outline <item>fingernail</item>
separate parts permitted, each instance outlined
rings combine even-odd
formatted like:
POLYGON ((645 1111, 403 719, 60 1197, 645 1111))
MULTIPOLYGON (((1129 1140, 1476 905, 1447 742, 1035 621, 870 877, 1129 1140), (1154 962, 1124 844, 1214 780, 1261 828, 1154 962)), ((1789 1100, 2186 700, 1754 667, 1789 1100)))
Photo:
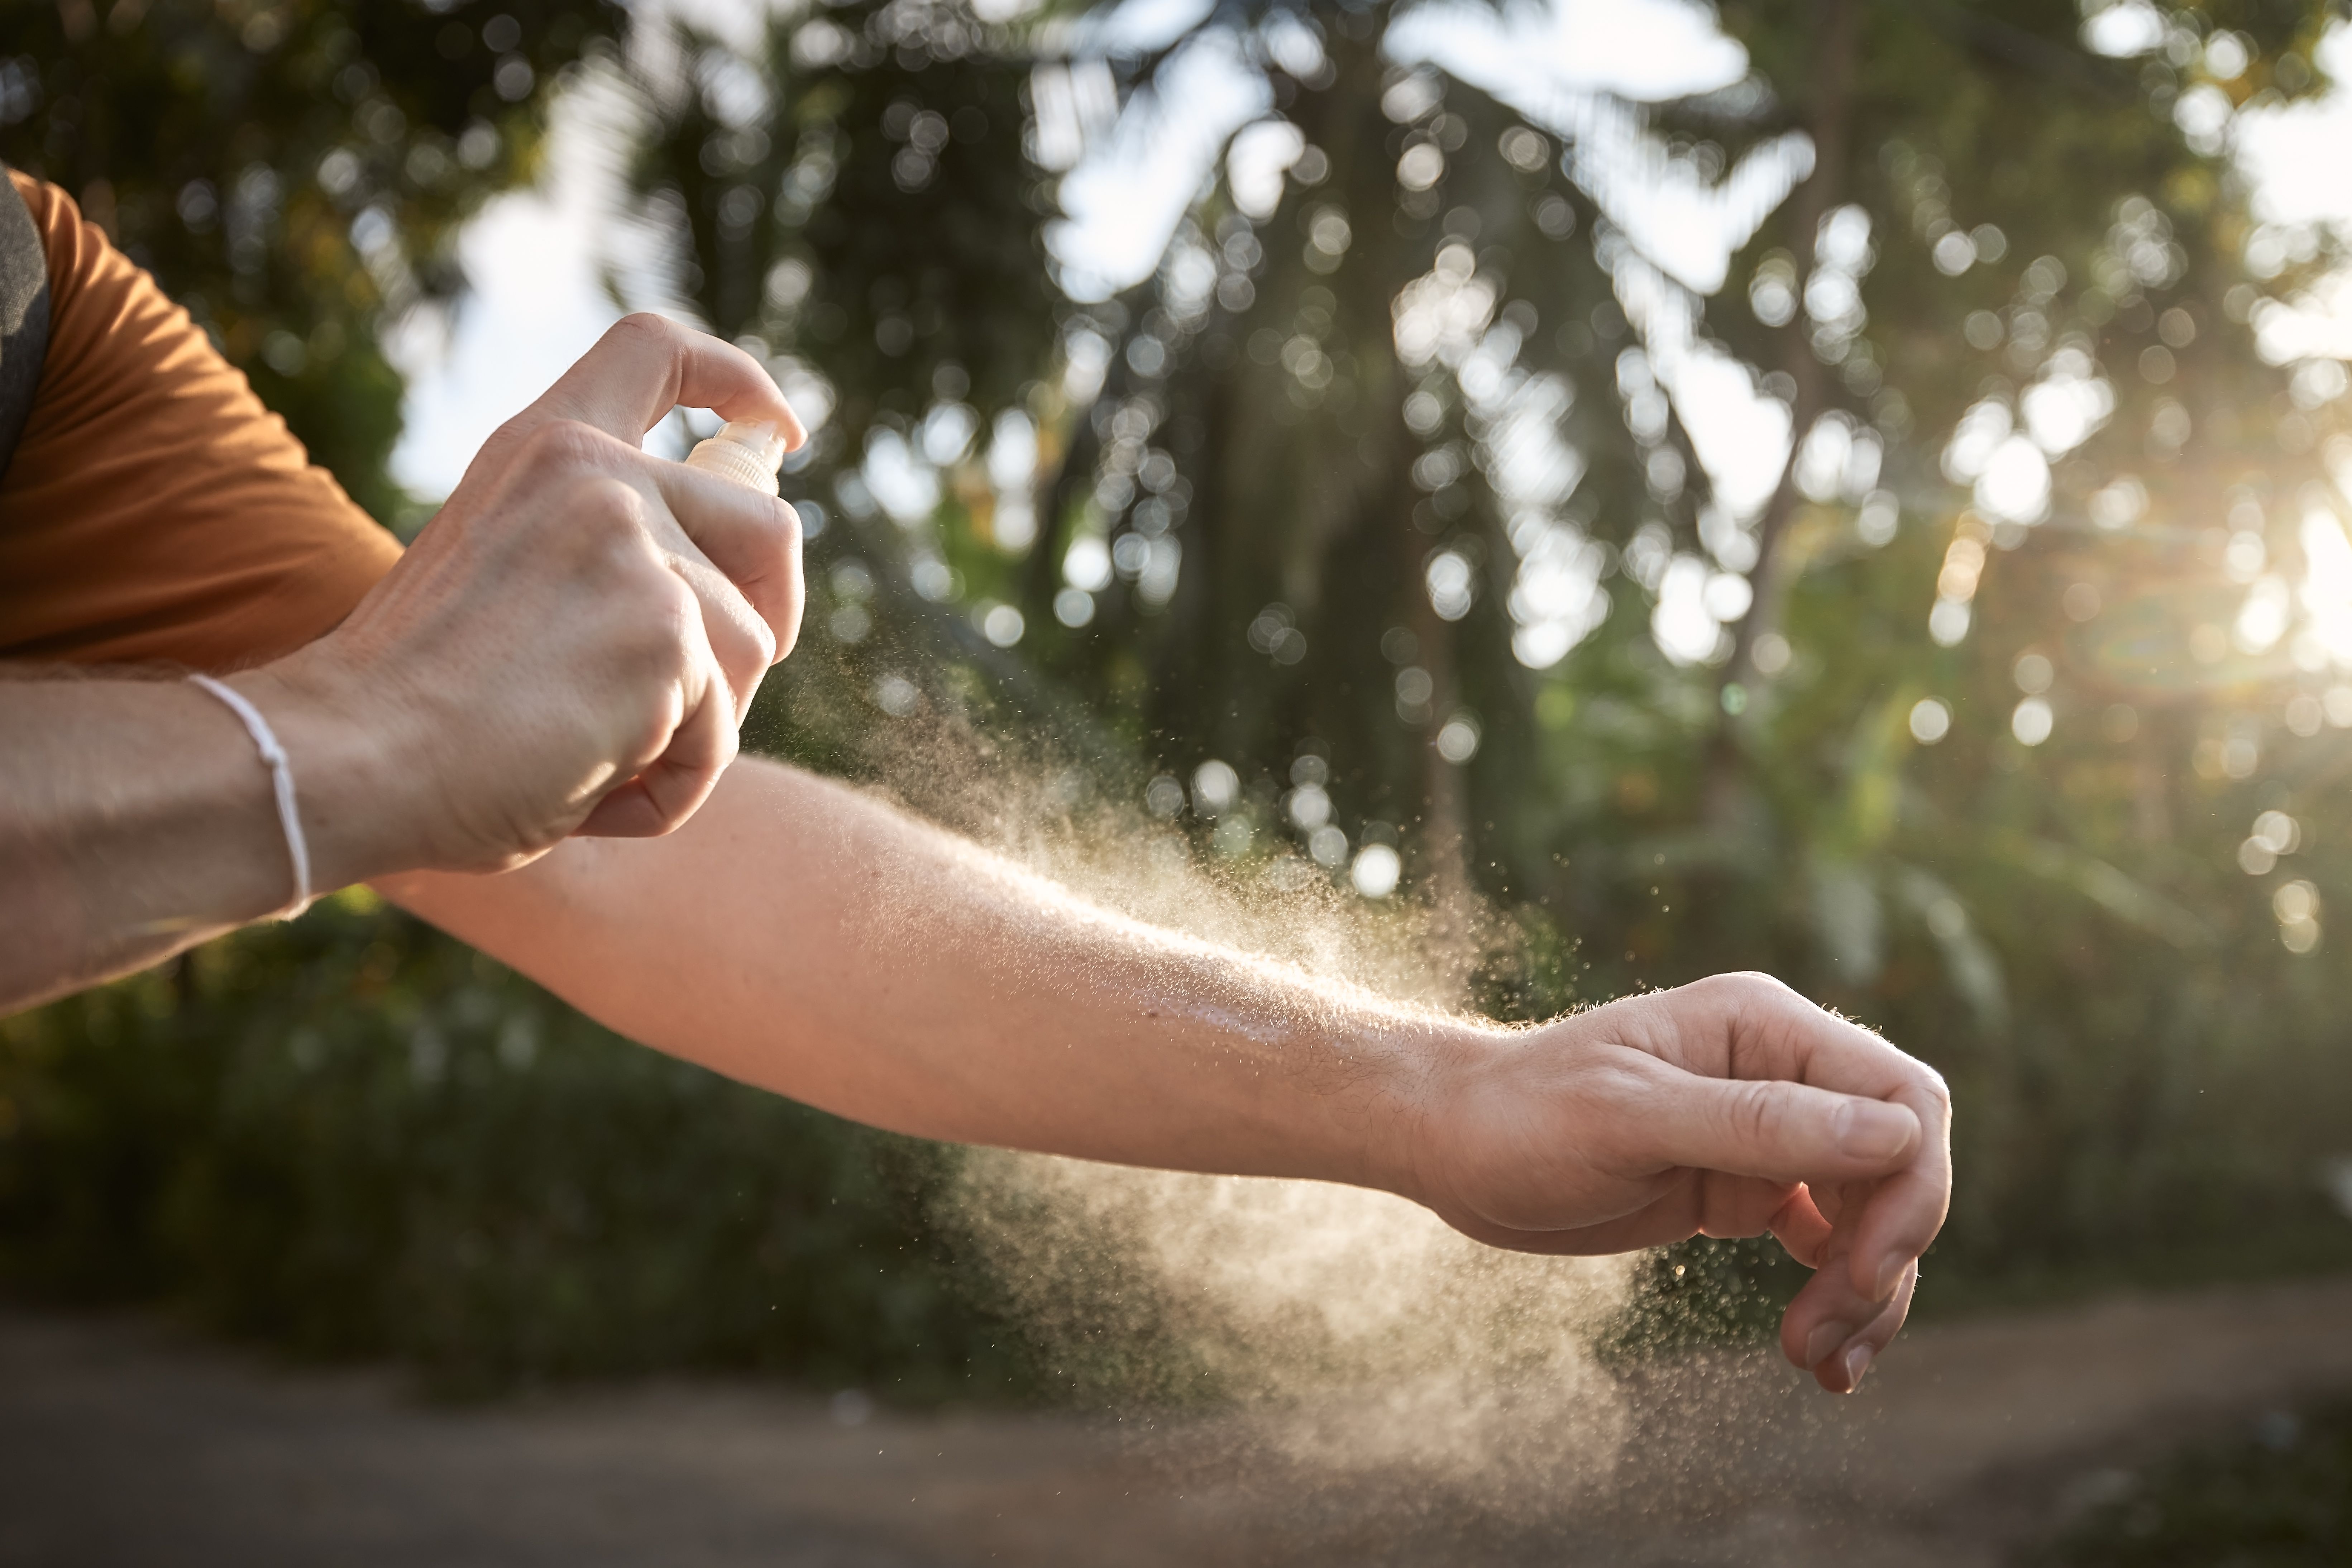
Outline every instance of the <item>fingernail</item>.
POLYGON ((1808 1338, 1804 1364, 1809 1369, 1818 1365, 1838 1347, 1856 1331, 1852 1325, 1833 1321, 1819 1324, 1808 1338))
POLYGON ((1882 1263, 1877 1273, 1873 1300, 1883 1301, 1890 1300, 1898 1285, 1903 1272, 1906 1266, 1906 1260, 1898 1255, 1888 1258, 1882 1263))
POLYGON ((1874 1353, 1874 1348, 1865 1342, 1855 1345, 1846 1352, 1843 1364, 1846 1374, 1849 1394, 1856 1389, 1872 1363, 1874 1353))
POLYGON ((1834 1132, 1840 1152, 1852 1158, 1874 1161, 1888 1160, 1903 1151, 1911 1142, 1918 1126, 1915 1118, 1901 1107, 1875 1100, 1851 1100, 1839 1109, 1834 1122, 1834 1132))

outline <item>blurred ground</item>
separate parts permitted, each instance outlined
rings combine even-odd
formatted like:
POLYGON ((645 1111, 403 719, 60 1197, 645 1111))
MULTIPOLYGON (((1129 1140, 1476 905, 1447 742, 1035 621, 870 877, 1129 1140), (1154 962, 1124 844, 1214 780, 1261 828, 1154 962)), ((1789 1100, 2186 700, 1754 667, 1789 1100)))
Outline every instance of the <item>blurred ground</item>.
POLYGON ((753 1387, 675 1384, 449 1409, 416 1405, 389 1375, 286 1373, 141 1321, 0 1313, 0 1564, 302 1563, 499 1568, 659 1563, 687 1568, 943 1568, 961 1564, 1423 1563, 1992 1564, 2115 1489, 2119 1473, 2189 1438, 2352 1386, 2352 1279, 2105 1302, 1934 1327, 1908 1335, 1857 1399, 1832 1401, 1770 1363, 1746 1357, 1683 1363, 1633 1387, 1638 1428, 1598 1493, 1591 1476, 1562 1477, 1564 1503, 1503 1522, 1488 1509, 1401 1489, 1394 1479, 1313 1479, 1241 1453, 1229 1424, 1210 1418, 1146 1432, 1112 1421, 1024 1415, 874 1415, 844 1426, 824 1403, 753 1387))

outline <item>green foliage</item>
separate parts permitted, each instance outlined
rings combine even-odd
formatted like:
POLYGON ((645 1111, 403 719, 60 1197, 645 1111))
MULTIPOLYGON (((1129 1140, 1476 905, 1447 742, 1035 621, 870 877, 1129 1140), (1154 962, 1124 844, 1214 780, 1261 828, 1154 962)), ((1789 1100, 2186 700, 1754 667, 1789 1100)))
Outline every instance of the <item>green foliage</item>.
MULTIPOLYGON (((752 331, 841 402, 798 485, 837 514, 811 621, 841 662, 783 676, 778 705, 822 709, 898 687, 980 725, 1064 729, 1063 692, 1130 755, 1114 787, 1216 756, 1241 772, 1245 799, 1199 835, 1220 854, 1306 849, 1313 820, 1284 821, 1286 784, 1322 786, 1352 845, 1401 826, 1418 889, 1449 899, 1465 880, 1517 916, 1523 950, 1497 956, 1488 1005, 1517 1016, 1738 966, 1773 970, 1929 1058, 1960 1090, 1961 1192, 1942 1268, 2023 1279, 2106 1259, 2127 1275, 2255 1231, 2294 1256, 2341 1256, 2311 1171, 2340 1143, 2352 1089, 2322 967, 2283 910, 2336 883, 2345 742, 2315 719, 2338 671, 2308 635, 2231 647, 2249 575, 2301 572, 2305 510, 2344 507, 2324 467, 2334 407, 2252 350, 2250 320, 2332 262, 2325 242, 2258 238, 2242 183, 2175 112, 2185 94, 2259 109, 2320 87, 2309 54, 2329 7, 2171 12, 2160 51, 2129 62, 2093 57, 2050 7, 1726 7, 1758 70, 1746 87, 1653 110, 1662 175, 1708 178, 1804 131, 1814 171, 1739 251, 1722 295, 1685 292, 1595 199, 1583 150, 1463 82, 1385 65, 1383 6, 1223 7, 1165 49, 1107 59, 1133 108, 1169 85, 1184 45, 1223 29, 1308 147, 1272 211, 1251 214, 1218 173, 1144 284, 980 344, 940 317, 907 339, 824 293, 862 282, 803 236, 906 229, 905 124, 953 108, 1004 69, 988 27, 929 33, 900 9, 836 12, 843 102, 823 163, 857 175, 795 181, 747 245, 808 268, 748 313, 709 248, 696 300, 726 331, 752 331), (1672 384, 1676 353, 1744 362, 1790 416, 1874 453, 1874 475, 1788 469, 1752 521, 1724 511, 1672 384), (2025 418, 2025 392, 2071 377, 2106 388, 2084 437, 2052 445, 2046 522, 2004 521, 1947 453, 1964 417, 2025 418), (939 428, 996 428, 1012 413, 1038 430, 1034 479, 1004 488, 980 446, 940 453, 937 512, 888 517, 867 479, 939 428), (1604 621, 1557 664, 1527 642, 1524 563, 1547 550, 1600 556, 1604 621), (1753 585, 1712 657, 1675 664, 1651 636, 1667 571, 1695 568, 1753 585), (1401 302, 1435 280, 1490 289, 1469 340, 1431 354, 1400 332, 1401 302), (1568 494, 1523 494, 1499 456, 1532 433, 1511 395, 1559 387, 1536 421, 1577 455, 1568 494), (2241 855, 2263 810, 2293 815, 2308 843, 2250 880, 2241 855), (1059 616, 1087 540, 1119 552, 1123 574, 1059 616), (1000 598, 1024 611, 1017 659, 971 635, 1000 598), (1478 754, 1455 767, 1432 743, 1451 714, 1475 721, 1478 754), (1283 57, 1267 19, 1306 20, 1323 58, 1283 57), (1842 267, 1853 311, 1801 308, 1817 277, 1842 267), (1467 568, 1467 609, 1436 605, 1442 556, 1467 568), (1922 743, 1909 720, 1922 698, 1944 703, 1951 732, 1922 743), (2021 698, 2049 702, 2053 737, 2017 738, 2021 698), (1034 542, 996 529, 1010 502, 1034 507, 1034 542), (1401 181, 1415 148, 1441 153, 1434 184, 1401 181), (1959 631, 1927 637, 1938 596, 1959 611, 1959 631), (1839 259, 1836 214, 1868 239, 1839 259)), ((693 93, 677 95, 639 181, 691 191, 713 157, 693 93)), ((1033 190, 1002 180, 991 245, 956 252, 983 274, 1015 270, 1036 244, 1033 190)), ((780 125, 810 101, 786 64, 809 37, 793 18, 751 67, 780 125)), ((989 189, 957 180, 957 213, 989 189)))
MULTIPOLYGON (((1061 8, 1026 24, 859 0, 786 15, 744 56, 688 29, 628 57, 646 112, 632 177, 705 321, 764 353, 820 428, 788 480, 811 525, 810 634, 762 694, 748 742, 953 811, 899 737, 944 725, 1071 788, 1149 797, 1220 858, 1311 857, 1336 878, 1366 845, 1402 849, 1408 897, 1482 900, 1507 916, 1478 1000, 1513 1018, 1739 966, 1772 970, 1938 1066, 1958 1095, 1960 1190, 1925 1300, 2346 1254, 2313 1173, 2344 1147, 2352 1078, 2324 929, 2352 895, 2341 781, 2352 768, 2352 641, 2295 604, 2310 517, 2352 509, 2332 475, 2352 453, 2326 366, 2269 363, 2252 325, 2336 260, 2324 237, 2263 226, 2200 118, 2307 95, 2328 3, 2170 7, 2154 52, 2125 62, 2090 54, 2070 7, 1724 5, 1755 74, 1725 91, 1650 107, 1597 96, 1539 123, 1475 86, 1386 59, 1384 4, 1223 5, 1168 42, 1094 58, 1061 8), (1151 276, 1101 300, 1045 244, 1070 187, 1045 122, 1103 83, 1137 113, 1176 88, 1187 49, 1222 39, 1304 147, 1276 195, 1238 189, 1220 155, 1151 276), (1813 155, 1711 287, 1627 215, 1625 181, 1752 189, 1803 136, 1813 155), (1759 390, 1801 440, 1761 497, 1720 494, 1692 378, 1704 370, 1759 390), (2046 517, 1990 484, 1982 458, 2053 390, 2078 397, 2079 437, 2045 439, 2046 517), (1182 786, 1212 757, 1237 771, 1240 796, 1213 816, 1182 786)), ((642 1057, 405 922, 346 911, 207 952, 182 996, 152 978, 8 1025, 7 1268, 59 1289, 176 1292, 226 1323, 320 1349, 394 1349, 465 1377, 699 1360, 984 1384, 1004 1365, 917 1219, 933 1158, 642 1057), (539 1032, 529 1072, 499 1065, 513 1017, 539 1032), (383 942, 400 963, 370 991, 364 955, 383 942)), ((510 6, 533 87, 502 96, 489 6, 113 5, 16 23, 0 154, 65 181, 193 308, 379 513, 397 392, 374 342, 390 310, 446 293, 451 226, 532 163, 546 85, 610 35, 604 5, 510 6)), ((1629 1347, 1754 1332, 1796 1277, 1755 1245, 1694 1244, 1654 1258, 1629 1347)))
POLYGON ((554 1375, 702 1365, 751 1366, 917 1399, 1003 1391, 1017 1360, 950 1289, 952 1265, 919 1203, 946 1154, 849 1125, 620 1041, 504 969, 352 895, 296 922, 204 949, 175 967, 0 1025, 0 1271, 16 1287, 70 1300, 168 1296, 215 1328, 312 1355, 395 1354, 457 1391, 554 1375))
POLYGON ((399 434, 402 381, 384 358, 380 331, 404 309, 451 296, 461 283, 449 251, 457 226, 489 195, 533 173, 551 90, 591 50, 611 38, 622 15, 612 0, 106 0, 12 6, 0 29, 0 160, 62 186, 131 258, 152 271, 355 499, 387 524, 422 521, 383 468, 399 434))
POLYGON ((1769 1237, 1721 1240, 1701 1237, 1646 1254, 1638 1263, 1628 1304, 1599 1348, 1603 1358, 1622 1364, 1703 1347, 1768 1342, 1776 1334, 1781 1315, 1808 1276, 1769 1237))
MULTIPOLYGON (((1339 851, 1402 832, 1411 887, 1443 902, 1468 887, 1514 913, 1519 950, 1496 956, 1486 1004, 1517 1016, 1733 967, 1764 967, 1876 1026, 1947 1072, 1959 1091, 1962 1189, 1946 1261, 1975 1276, 2158 1255, 2217 1236, 2332 1234, 2312 1173, 2340 1142, 2352 1086, 2304 908, 2334 888, 2346 741, 2319 718, 2341 671, 2315 626, 2231 632, 2253 595, 2285 605, 2309 510, 2345 507, 2327 473, 2337 416, 2322 384, 2256 353, 2250 323, 2331 262, 2320 237, 2258 233, 2242 185, 2181 103, 2261 108, 2311 91, 2325 5, 2167 12, 2168 39, 2141 60, 2090 55, 2065 10, 2000 5, 1919 8, 1728 6, 1758 73, 1740 88, 1627 115, 1638 177, 1712 182, 1805 134, 1813 167, 1738 253, 1720 293, 1685 289, 1611 207, 1604 121, 1567 140, 1466 83, 1385 63, 1381 5, 1221 7, 1173 44, 1106 60, 1135 110, 1171 86, 1188 44, 1224 37, 1307 147, 1272 209, 1250 211, 1219 163, 1152 277, 1112 300, 1070 303, 1027 346, 929 334, 834 342, 824 260, 743 315, 706 254, 698 305, 839 395, 801 488, 846 521, 823 535, 813 626, 841 662, 783 676, 776 700, 799 710, 862 698, 871 724, 922 699, 976 725, 1060 730, 1073 706, 1134 754, 1111 786, 1220 758, 1240 773, 1243 798, 1215 820, 1187 813, 1213 854, 1299 853, 1320 841, 1297 784, 1329 801, 1339 851), (1718 495, 1682 405, 1693 361, 1751 374, 1792 425, 1870 460, 1789 465, 1752 518, 1718 495), (2006 516, 1954 432, 2025 423, 2036 395, 2096 383, 2084 431, 2047 439, 2048 500, 2006 516), (1003 483, 990 448, 940 444, 936 510, 878 507, 875 483, 936 432, 999 428, 1014 416, 1037 431, 1034 473, 1003 483), (1675 573, 1748 581, 1712 651, 1660 648, 1675 573), (1599 576, 1596 619, 1565 658, 1538 637, 1542 563, 1599 576), (2294 818, 2301 858, 2242 859, 2263 811, 2294 818), (1467 312, 1454 342, 1412 336, 1408 307, 1443 296, 1467 312), (972 634, 1002 600, 1024 612, 1012 658, 972 634), (1434 743, 1455 717, 1477 738, 1465 764, 1434 743), (1104 586, 1076 563, 1108 548, 1121 568, 1104 586), (997 526, 1013 504, 1034 509, 1034 542, 997 526), (1940 703, 1949 732, 1918 737, 1920 700, 1940 703), (1294 23, 1320 39, 1305 56, 1276 46, 1294 23)), ((825 166, 861 171, 777 204, 780 256, 800 233, 903 226, 905 127, 1003 68, 989 29, 855 9, 780 24, 744 98, 793 114, 789 62, 820 25, 872 121, 838 121, 825 166)), ((675 92, 644 184, 692 189, 699 99, 675 92)), ((1034 193, 1003 181, 982 270, 1013 268, 1034 244, 1034 193)))
POLYGON ((913 415, 940 381, 992 407, 1010 402, 1053 328, 1053 302, 1039 232, 1049 208, 1023 153, 1024 72, 1001 32, 985 47, 977 23, 964 50, 936 53, 886 47, 890 6, 856 0, 818 25, 839 33, 838 50, 794 47, 780 26, 759 59, 737 59, 702 35, 683 34, 675 77, 639 83, 662 112, 638 146, 637 181, 677 224, 688 260, 687 286, 715 328, 728 336, 789 321, 793 341, 821 362, 842 398, 824 439, 829 452, 886 414, 913 415))
POLYGON ((2071 1568, 2157 1568, 2160 1565, 2224 1563, 2252 1568, 2334 1565, 2352 1558, 2352 1411, 2337 1405, 2298 1416, 2277 1413, 2264 1418, 2254 1436, 2198 1446, 2141 1477, 2105 1471, 2097 1479, 2112 1482, 2081 1521, 2034 1561, 2071 1568))

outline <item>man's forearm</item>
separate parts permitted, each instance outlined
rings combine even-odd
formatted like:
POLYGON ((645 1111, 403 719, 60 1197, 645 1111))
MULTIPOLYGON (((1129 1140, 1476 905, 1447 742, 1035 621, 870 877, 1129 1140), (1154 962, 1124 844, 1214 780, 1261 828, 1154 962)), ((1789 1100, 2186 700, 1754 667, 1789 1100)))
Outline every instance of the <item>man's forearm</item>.
POLYGON ((1724 976, 1611 1004, 1519 1033, 1421 1013, 1115 916, 851 790, 768 763, 732 767, 701 812, 667 839, 572 841, 535 865, 499 876, 413 875, 377 883, 408 908, 521 969, 623 1034, 743 1079, 862 1121, 920 1135, 1140 1164, 1349 1182, 1403 1193, 1476 1238, 1527 1250, 1592 1253, 1771 1230, 1804 1262, 1823 1265, 1784 1315, 1783 1346, 1828 1389, 1849 1391, 1903 1321, 1918 1258, 1940 1226, 1949 1194, 1948 1101, 1939 1079, 1878 1037, 1759 975, 1724 976))
MULTIPOLYGON (((200 941, 287 907, 293 896, 293 868, 268 767, 238 716, 215 696, 182 680, 28 671, 0 679, 0 1014, 147 966, 200 941)), ((344 698, 309 686, 281 665, 229 677, 229 683, 260 710, 293 760, 297 803, 315 894, 384 868, 385 752, 364 725, 346 721, 344 698)))
POLYGON ((285 904, 290 876, 266 770, 237 719, 215 700, 183 682, 70 678, 0 679, 0 1011, 12 1010, 144 965, 203 939, 285 904))
POLYGON ((1417 1076, 1450 1049, 1475 1047, 1477 1031, 1122 919, 849 789, 776 764, 743 760, 689 825, 661 841, 573 841, 535 866, 495 879, 425 874, 380 883, 397 901, 523 970, 623 1034, 743 1079, 856 1119, 925 1136, 1192 1169, 1338 1179, 1412 1191, 1415 1174, 1401 1167, 1417 1076))

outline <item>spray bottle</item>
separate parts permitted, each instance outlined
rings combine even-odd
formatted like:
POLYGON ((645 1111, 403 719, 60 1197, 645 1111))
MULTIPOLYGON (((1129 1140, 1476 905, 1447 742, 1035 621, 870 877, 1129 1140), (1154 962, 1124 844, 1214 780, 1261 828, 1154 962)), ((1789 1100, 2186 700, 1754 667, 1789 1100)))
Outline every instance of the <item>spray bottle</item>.
POLYGON ((698 443, 684 460, 688 466, 769 495, 778 494, 777 472, 786 449, 783 436, 776 425, 756 419, 728 422, 716 435, 698 443))

